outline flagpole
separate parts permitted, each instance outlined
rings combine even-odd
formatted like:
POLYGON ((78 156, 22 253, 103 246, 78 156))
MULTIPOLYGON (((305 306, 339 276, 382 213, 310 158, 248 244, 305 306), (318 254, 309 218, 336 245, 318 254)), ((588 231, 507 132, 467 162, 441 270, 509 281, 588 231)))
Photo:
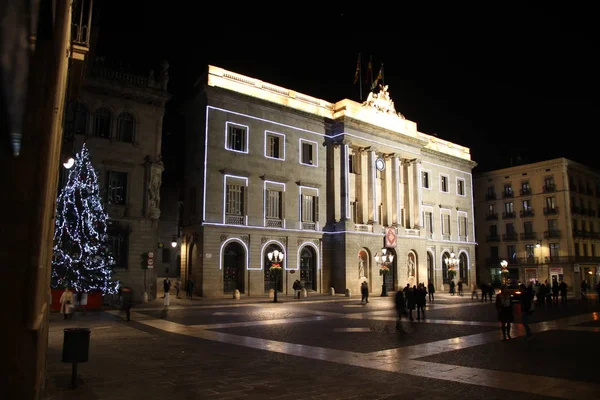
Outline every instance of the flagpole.
POLYGON ((362 101, 362 85, 363 87, 362 80, 362 66, 361 53, 359 53, 359 96, 361 103, 362 101))
POLYGON ((371 91, 373 88, 373 78, 372 61, 372 55, 370 55, 370 61, 371 69, 370 69, 371 91))
POLYGON ((381 73, 382 85, 385 86, 384 73, 384 67, 382 62, 381 65, 381 73))

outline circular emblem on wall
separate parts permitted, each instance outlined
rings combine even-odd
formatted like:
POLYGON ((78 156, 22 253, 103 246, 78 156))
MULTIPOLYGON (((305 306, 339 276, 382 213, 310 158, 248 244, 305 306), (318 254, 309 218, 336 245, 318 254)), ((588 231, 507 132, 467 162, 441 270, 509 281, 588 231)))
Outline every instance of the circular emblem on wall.
POLYGON ((375 163, 376 165, 377 170, 382 171, 385 169, 385 160, 384 162, 383 158, 377 158, 375 163))

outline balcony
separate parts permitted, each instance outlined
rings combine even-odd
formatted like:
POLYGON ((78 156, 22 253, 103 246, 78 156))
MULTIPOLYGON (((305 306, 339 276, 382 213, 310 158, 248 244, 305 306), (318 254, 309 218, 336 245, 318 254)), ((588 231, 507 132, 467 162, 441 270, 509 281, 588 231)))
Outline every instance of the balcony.
POLYGON ((279 219, 267 218, 266 221, 266 227, 275 228, 283 228, 283 219, 279 219))
POLYGON ((487 242, 499 242, 501 239, 499 235, 497 234, 492 234, 487 236, 487 242))
POLYGON ((520 191, 521 196, 530 196, 532 193, 531 188, 529 187, 523 187, 520 191))
POLYGON ((588 232, 589 238, 593 240, 599 240, 600 238, 600 233, 596 232, 588 232))
POLYGON ((580 238, 582 239, 586 237, 586 232, 582 230, 577 229, 573 229, 573 237, 576 238, 580 238))
POLYGON ((373 225, 367 224, 355 224, 355 231, 364 232, 373 232, 373 225))
POLYGON ((531 209, 521 210, 520 213, 520 217, 523 218, 532 217, 534 216, 534 212, 533 209, 529 208, 531 209))
POLYGON ((498 213, 494 213, 488 212, 486 215, 486 220, 497 220, 498 218, 498 213))
POLYGON ((559 210, 559 208, 557 207, 545 207, 544 210, 544 215, 554 215, 558 214, 559 210))
POLYGON ((556 185, 554 184, 546 184, 548 185, 544 185, 543 188, 544 193, 551 193, 556 191, 556 185))
POLYGON ((520 234, 520 239, 523 240, 537 240, 537 233, 535 232, 525 232, 520 234))
POLYGON ((514 232, 512 233, 507 233, 502 235, 503 242, 504 241, 517 241, 519 236, 518 233, 514 232))
POLYGON ((504 191, 502 194, 503 198, 513 198, 514 196, 514 194, 511 189, 510 191, 504 191))
POLYGON ((516 217, 516 214, 513 210, 513 212, 503 212, 503 219, 511 219, 516 217))
POLYGON ((561 236, 561 231, 559 230, 552 230, 550 231, 544 231, 544 237, 545 239, 556 238, 560 238, 561 236))
POLYGON ((573 262, 591 262, 596 263, 600 262, 600 257, 596 256, 579 255, 578 257, 577 254, 574 258, 573 262))
POLYGON ((550 263, 557 264, 568 263, 571 261, 571 257, 563 256, 552 256, 552 255, 549 257, 545 257, 545 263, 550 263))
POLYGON ((523 257, 518 259, 520 264, 525 265, 538 265, 540 264, 540 260, 539 257, 535 257, 531 256, 532 257, 523 257))
POLYGON ((246 221, 245 215, 239 215, 227 214, 225 217, 225 222, 226 224, 235 225, 246 225, 245 221, 246 221))
POLYGON ((486 196, 486 201, 495 200, 496 200, 496 193, 487 193, 486 196))
POLYGON ((310 221, 308 222, 302 222, 302 226, 301 224, 303 230, 316 230, 316 223, 314 222, 310 222, 310 221))

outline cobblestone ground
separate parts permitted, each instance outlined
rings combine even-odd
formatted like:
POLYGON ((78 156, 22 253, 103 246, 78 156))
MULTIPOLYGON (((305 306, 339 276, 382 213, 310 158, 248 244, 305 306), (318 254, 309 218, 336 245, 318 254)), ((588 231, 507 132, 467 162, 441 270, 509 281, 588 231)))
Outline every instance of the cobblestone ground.
POLYGON ((284 297, 282 303, 239 301, 221 305, 199 300, 175 300, 168 311, 162 309, 159 302, 136 308, 131 322, 124 322, 117 312, 87 312, 65 322, 58 313, 51 316, 45 399, 266 399, 401 399, 504 399, 598 398, 597 370, 592 362, 600 357, 597 342, 600 330, 598 305, 573 301, 567 306, 536 311, 533 340, 524 340, 522 326, 515 323, 512 340, 503 342, 492 305, 464 298, 439 297, 435 304, 428 306, 425 321, 403 322, 407 333, 397 333, 391 298, 373 297, 368 305, 362 307, 358 299, 324 297, 315 301, 296 301, 284 297), (70 388, 72 366, 61 362, 64 328, 85 327, 92 329, 89 362, 78 364, 78 387, 70 388))

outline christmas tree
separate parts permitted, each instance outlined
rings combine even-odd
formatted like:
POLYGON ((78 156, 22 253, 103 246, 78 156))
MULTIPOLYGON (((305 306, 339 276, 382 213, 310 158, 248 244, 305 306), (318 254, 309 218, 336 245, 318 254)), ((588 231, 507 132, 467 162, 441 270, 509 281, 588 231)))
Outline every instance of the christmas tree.
POLYGON ((67 183, 58 197, 57 202, 54 242, 54 252, 52 264, 52 288, 59 288, 70 287, 79 292, 89 292, 98 290, 105 294, 115 293, 117 284, 112 280, 111 257, 108 251, 107 223, 108 217, 101 200, 96 172, 91 163, 89 151, 84 143, 80 153, 76 155, 76 161, 69 174, 67 183))

